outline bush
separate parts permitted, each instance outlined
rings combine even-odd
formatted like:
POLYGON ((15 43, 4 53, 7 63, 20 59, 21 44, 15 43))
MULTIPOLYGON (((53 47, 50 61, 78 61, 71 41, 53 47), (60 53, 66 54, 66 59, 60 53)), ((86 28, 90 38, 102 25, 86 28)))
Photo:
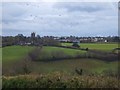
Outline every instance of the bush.
POLYGON ((80 47, 78 43, 73 43, 73 45, 71 46, 79 48, 80 47))
POLYGON ((3 76, 2 81, 3 79, 3 88, 117 88, 119 87, 118 83, 120 82, 116 77, 103 76, 97 75, 99 76, 84 76, 86 75, 79 76, 75 75, 71 76, 72 75, 56 72, 58 73, 54 73, 42 75, 43 74, 39 75, 24 75, 20 76, 8 77, 3 76))
POLYGON ((83 70, 79 68, 75 68, 75 72, 80 75, 84 74, 83 73, 83 70))
MULTIPOLYGON (((10 73, 8 74, 11 75, 16 75, 23 74, 27 74, 31 73, 31 62, 29 57, 27 56, 25 57, 21 60, 19 60, 19 61, 14 63, 14 65, 11 70, 14 70, 10 73)), ((6 74, 5 73, 5 75, 6 75, 6 74)))
POLYGON ((52 60, 65 59, 72 57, 68 55, 62 51, 53 51, 52 53, 51 51, 52 60))
POLYGON ((31 59, 31 60, 35 61, 39 60, 39 56, 41 52, 42 48, 43 47, 38 47, 36 48, 29 53, 28 55, 31 59))

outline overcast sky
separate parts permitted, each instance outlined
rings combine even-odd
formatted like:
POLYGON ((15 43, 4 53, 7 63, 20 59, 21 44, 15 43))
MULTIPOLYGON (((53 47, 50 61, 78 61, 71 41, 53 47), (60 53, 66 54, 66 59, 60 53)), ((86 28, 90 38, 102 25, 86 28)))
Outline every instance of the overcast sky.
POLYGON ((2 31, 2 35, 12 35, 14 36, 18 34, 21 34, 29 36, 31 32, 35 32, 41 36, 45 36, 49 35, 56 36, 71 36, 69 35, 78 36, 111 36, 118 35, 118 7, 117 3, 107 2, 82 2, 49 2, 24 3, 16 3, 10 2, 12 3, 3 3, 2 8, 2 31))

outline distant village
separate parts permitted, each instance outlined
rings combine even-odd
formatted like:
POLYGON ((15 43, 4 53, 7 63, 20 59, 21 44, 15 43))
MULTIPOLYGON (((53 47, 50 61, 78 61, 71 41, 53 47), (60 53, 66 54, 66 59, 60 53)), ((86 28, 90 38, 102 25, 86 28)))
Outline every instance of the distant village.
POLYGON ((119 37, 117 36, 110 37, 112 36, 104 37, 82 37, 68 36, 60 37, 50 36, 46 36, 40 37, 40 35, 36 35, 36 33, 34 32, 32 32, 30 37, 24 36, 23 34, 19 34, 15 36, 2 36, 2 46, 17 45, 33 45, 37 46, 44 45, 59 45, 60 42, 71 43, 76 43, 74 42, 81 43, 100 43, 98 42, 102 43, 117 42, 119 42, 119 37))

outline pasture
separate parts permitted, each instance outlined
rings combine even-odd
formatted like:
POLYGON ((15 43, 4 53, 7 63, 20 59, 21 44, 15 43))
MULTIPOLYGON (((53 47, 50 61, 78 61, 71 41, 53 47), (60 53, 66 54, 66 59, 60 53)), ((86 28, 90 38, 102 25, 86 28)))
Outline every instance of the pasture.
POLYGON ((45 62, 36 62, 38 63, 34 62, 32 63, 33 71, 35 74, 36 72, 43 73, 54 72, 58 71, 62 72, 67 73, 75 74, 75 68, 78 68, 83 69, 83 70, 85 74, 90 73, 99 73, 99 74, 104 72, 105 71, 109 70, 113 71, 117 71, 118 64, 117 61, 108 63, 108 62, 101 61, 96 59, 73 59, 69 60, 63 60, 59 61, 45 62), (36 67, 37 65, 37 69, 36 67))
POLYGON ((29 51, 30 53, 31 49, 32 51, 34 47, 26 46, 22 47, 24 46, 10 46, 2 48, 2 60, 3 64, 8 63, 12 63, 16 61, 21 59, 27 55, 29 51))
MULTIPOLYGON (((118 48, 118 44, 116 43, 81 43, 79 44, 81 48, 87 48, 97 50, 107 51, 111 51, 115 48, 118 48)), ((72 46, 72 43, 62 43, 63 46, 72 46)))
POLYGON ((66 48, 55 47, 45 46, 43 48, 44 53, 45 52, 51 53, 51 51, 62 51, 66 54, 75 56, 74 55, 77 53, 78 53, 82 54, 86 52, 86 51, 79 50, 75 50, 66 48))
MULTIPOLYGON (((2 48, 2 59, 3 63, 6 62, 4 63, 11 62, 22 59, 24 57, 36 47, 28 46, 10 46, 2 48)), ((49 56, 50 56, 51 52, 58 51, 60 51, 66 54, 74 56, 76 53, 81 53, 82 54, 86 52, 84 51, 78 50, 68 49, 55 47, 45 46, 42 48, 42 52, 45 52, 47 54, 46 57, 49 56)))
MULTIPOLYGON (((79 68, 83 69, 85 73, 101 73, 107 70, 117 71, 118 63, 117 61, 111 62, 107 62, 95 59, 70 59, 58 60, 46 62, 34 61, 27 60, 25 63, 23 58, 27 56, 28 53, 32 51, 35 47, 27 46, 8 46, 10 47, 6 47, 2 48, 3 53, 2 57, 3 65, 3 74, 7 75, 12 74, 10 75, 17 74, 21 74, 22 72, 23 66, 27 64, 29 69, 31 73, 45 73, 54 72, 58 71, 73 74, 75 74, 75 68, 79 68)), ((50 57, 51 53, 51 52, 56 51, 61 51, 61 53, 70 55, 74 56, 77 53, 82 54, 87 52, 85 51, 70 49, 63 48, 57 47, 44 46, 42 49, 42 52, 47 52, 45 53, 44 53, 44 57, 50 57)))

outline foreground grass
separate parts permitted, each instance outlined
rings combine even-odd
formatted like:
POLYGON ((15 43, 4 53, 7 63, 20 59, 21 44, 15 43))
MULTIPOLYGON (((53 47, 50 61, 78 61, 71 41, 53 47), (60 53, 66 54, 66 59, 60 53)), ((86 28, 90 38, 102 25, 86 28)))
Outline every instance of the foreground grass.
POLYGON ((65 73, 76 74, 75 70, 76 68, 83 69, 83 74, 85 74, 85 75, 93 73, 94 74, 104 74, 105 71, 113 72, 117 72, 118 68, 118 63, 117 61, 111 62, 106 62, 95 59, 94 60, 92 59, 72 59, 68 60, 63 60, 46 62, 42 62, 28 61, 24 63, 24 61, 17 62, 12 64, 10 64, 7 66, 4 65, 3 68, 3 75, 17 75, 22 73, 23 74, 25 73, 23 69, 25 66, 25 65, 29 66, 27 68, 30 72, 31 74, 35 73, 39 74, 37 73, 44 73, 46 74, 52 72, 60 71, 65 73))
POLYGON ((73 74, 77 73, 75 72, 75 68, 78 68, 83 69, 83 74, 95 73, 102 74, 104 71, 109 70, 117 72, 118 68, 118 64, 117 60, 116 62, 110 62, 110 63, 102 61, 96 59, 92 60, 94 59, 73 59, 69 60, 63 60, 59 61, 45 62, 34 62, 32 63, 33 67, 32 65, 33 69, 32 68, 33 72, 46 73, 50 72, 59 71, 73 74))
POLYGON ((34 75, 26 75, 12 76, 8 76, 10 77, 3 76, 2 81, 3 79, 2 85, 3 83, 3 88, 119 88, 118 85, 120 81, 119 81, 117 77, 102 76, 98 75, 100 76, 75 76, 77 75, 70 76, 72 75, 57 72, 55 73, 46 74, 34 75))

